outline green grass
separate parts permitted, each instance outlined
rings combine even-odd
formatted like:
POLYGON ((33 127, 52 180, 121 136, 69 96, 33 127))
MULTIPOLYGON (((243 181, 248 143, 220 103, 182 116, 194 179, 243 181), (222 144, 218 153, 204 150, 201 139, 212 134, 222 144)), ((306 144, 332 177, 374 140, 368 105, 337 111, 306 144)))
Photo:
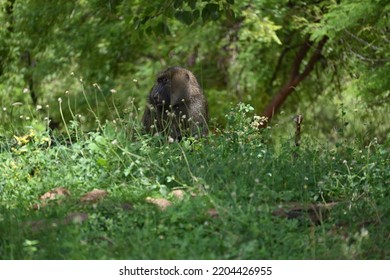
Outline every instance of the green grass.
MULTIPOLYGON (((273 139, 273 128, 258 132, 251 128, 250 107, 241 106, 227 116, 228 126, 224 131, 218 131, 204 139, 193 139, 167 144, 164 138, 140 135, 138 127, 132 122, 105 123, 98 132, 83 133, 74 122, 63 135, 52 136, 43 131, 29 131, 12 138, 2 137, 0 147, 0 259, 386 259, 390 258, 390 184, 389 139, 383 144, 372 142, 364 147, 358 143, 349 143, 344 139, 335 144, 314 142, 314 138, 303 137, 299 151, 294 145, 293 137, 282 139, 273 139), (324 219, 314 225, 305 215, 297 219, 288 219, 273 215, 278 206, 291 202, 306 205, 312 203, 339 202, 324 219), (53 202, 38 210, 33 209, 42 194, 57 187, 66 187, 72 194, 60 204, 53 202), (78 198, 94 189, 105 189, 109 194, 98 203, 91 204, 81 203, 78 198), (174 204, 163 211, 145 201, 147 197, 167 198, 174 204), (65 216, 75 212, 88 213, 88 218, 85 222, 64 223, 65 216), (174 199, 169 191, 177 188, 185 190, 186 195, 183 200, 174 199), (214 208, 218 213, 217 217, 208 214, 214 208)), ((279 129, 295 131, 292 126, 279 129)))

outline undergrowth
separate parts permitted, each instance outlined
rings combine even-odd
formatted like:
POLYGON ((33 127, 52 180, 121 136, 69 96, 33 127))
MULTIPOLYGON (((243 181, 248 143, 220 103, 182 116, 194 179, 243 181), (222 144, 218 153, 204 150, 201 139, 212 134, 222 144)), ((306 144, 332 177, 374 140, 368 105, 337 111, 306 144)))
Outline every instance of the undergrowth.
POLYGON ((225 129, 215 131, 203 139, 189 138, 169 144, 165 137, 144 135, 133 114, 100 124, 95 131, 83 132, 76 118, 64 128, 65 133, 28 127, 16 134, 2 137, 0 145, 0 258, 5 259, 388 259, 390 255, 390 215, 389 184, 390 180, 389 137, 386 143, 379 144, 374 140, 367 146, 341 139, 338 143, 317 143, 314 137, 304 136, 299 147, 295 145, 293 136, 277 140, 280 145, 274 145, 273 131, 279 129, 294 132, 294 126, 269 127, 258 132, 251 106, 241 104, 226 115, 227 125, 225 129), (275 215, 275 210, 291 205, 304 205, 335 203, 335 207, 327 211, 327 215, 314 222, 304 214, 295 220, 275 215), (42 194, 59 187, 67 188, 71 195, 59 203, 55 200, 36 210, 42 194), (81 203, 80 197, 95 189, 105 190, 109 195, 94 203, 81 203), (164 198, 174 203, 161 211, 156 205, 147 202, 147 198, 164 198), (64 222, 71 213, 87 214, 87 219, 64 222), (184 199, 173 197, 172 190, 184 190, 184 199))

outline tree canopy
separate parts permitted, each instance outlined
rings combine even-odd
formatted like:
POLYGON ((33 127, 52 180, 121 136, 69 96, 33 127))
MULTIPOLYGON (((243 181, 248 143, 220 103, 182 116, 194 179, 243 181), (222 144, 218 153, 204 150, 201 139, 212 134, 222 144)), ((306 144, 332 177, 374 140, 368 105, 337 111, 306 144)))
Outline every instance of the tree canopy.
POLYGON ((75 113, 84 115, 83 124, 92 127, 98 117, 100 121, 117 117, 106 100, 113 98, 121 105, 120 114, 133 104, 142 108, 156 73, 169 66, 179 65, 188 68, 195 73, 206 93, 214 126, 224 126, 226 114, 233 104, 240 102, 251 104, 258 115, 274 117, 282 123, 298 112, 305 115, 305 122, 316 134, 319 130, 328 138, 337 127, 354 137, 358 131, 364 138, 385 137, 389 127, 385 117, 389 112, 390 83, 389 76, 390 53, 389 40, 389 19, 390 7, 385 0, 362 1, 342 0, 293 1, 289 0, 249 0, 245 1, 223 0, 126 1, 120 0, 68 1, 0 0, 0 21, 4 23, 0 27, 0 101, 2 109, 0 118, 4 127, 18 119, 23 125, 43 117, 52 118, 52 124, 61 122, 58 97, 69 105, 63 108, 66 119, 71 120, 75 113), (98 114, 92 115, 88 106, 96 108, 98 114))

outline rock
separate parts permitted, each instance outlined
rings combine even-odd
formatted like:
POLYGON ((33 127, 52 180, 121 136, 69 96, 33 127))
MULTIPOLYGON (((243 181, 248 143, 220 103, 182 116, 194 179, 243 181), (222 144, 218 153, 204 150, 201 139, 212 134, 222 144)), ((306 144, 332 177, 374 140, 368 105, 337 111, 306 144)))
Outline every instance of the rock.
POLYGON ((107 196, 108 192, 104 190, 95 189, 83 195, 80 199, 81 202, 91 203, 95 203, 97 202, 106 196, 107 196))
POLYGON ((70 196, 70 193, 68 189, 64 187, 59 187, 45 193, 39 198, 41 202, 41 203, 36 204, 32 207, 35 209, 39 209, 48 205, 48 201, 54 200, 58 200, 58 204, 60 204, 62 200, 66 197, 70 196))
POLYGON ((172 204, 169 200, 162 198, 155 198, 147 197, 146 200, 146 202, 156 205, 160 210, 165 211, 168 207, 172 205, 172 204))

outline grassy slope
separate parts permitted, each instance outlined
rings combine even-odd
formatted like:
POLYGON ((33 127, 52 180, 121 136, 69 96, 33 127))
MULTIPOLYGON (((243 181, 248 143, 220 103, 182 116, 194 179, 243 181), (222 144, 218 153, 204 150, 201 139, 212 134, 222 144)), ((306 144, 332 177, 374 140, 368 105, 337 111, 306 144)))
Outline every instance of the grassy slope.
POLYGON ((229 130, 199 141, 165 144, 162 139, 132 135, 132 130, 108 124, 100 133, 78 134, 71 144, 55 139, 49 148, 45 135, 35 134, 25 138, 25 143, 12 143, 3 140, 0 156, 0 171, 2 178, 0 186, 0 259, 350 259, 390 259, 390 206, 389 193, 390 169, 388 143, 381 146, 374 142, 364 148, 359 148, 357 144, 341 143, 334 147, 304 139, 298 157, 294 157, 293 139, 286 139, 277 152, 269 142, 269 132, 258 133, 251 130, 249 118, 242 112, 231 116, 229 130), (340 202, 320 224, 314 225, 305 217, 289 220, 271 214, 281 204, 291 202, 303 204, 333 201, 340 202), (68 188, 72 195, 59 205, 52 203, 38 211, 32 209, 39 196, 59 186, 68 188), (94 189, 108 190, 109 195, 96 205, 79 203, 79 197, 94 189), (165 211, 161 211, 154 205, 145 202, 146 197, 166 197, 175 203, 165 211), (73 212, 89 213, 88 221, 63 225, 64 217, 73 212), (187 191, 183 201, 175 200, 169 193, 175 187, 187 191), (211 208, 218 212, 218 217, 209 214, 211 208))

